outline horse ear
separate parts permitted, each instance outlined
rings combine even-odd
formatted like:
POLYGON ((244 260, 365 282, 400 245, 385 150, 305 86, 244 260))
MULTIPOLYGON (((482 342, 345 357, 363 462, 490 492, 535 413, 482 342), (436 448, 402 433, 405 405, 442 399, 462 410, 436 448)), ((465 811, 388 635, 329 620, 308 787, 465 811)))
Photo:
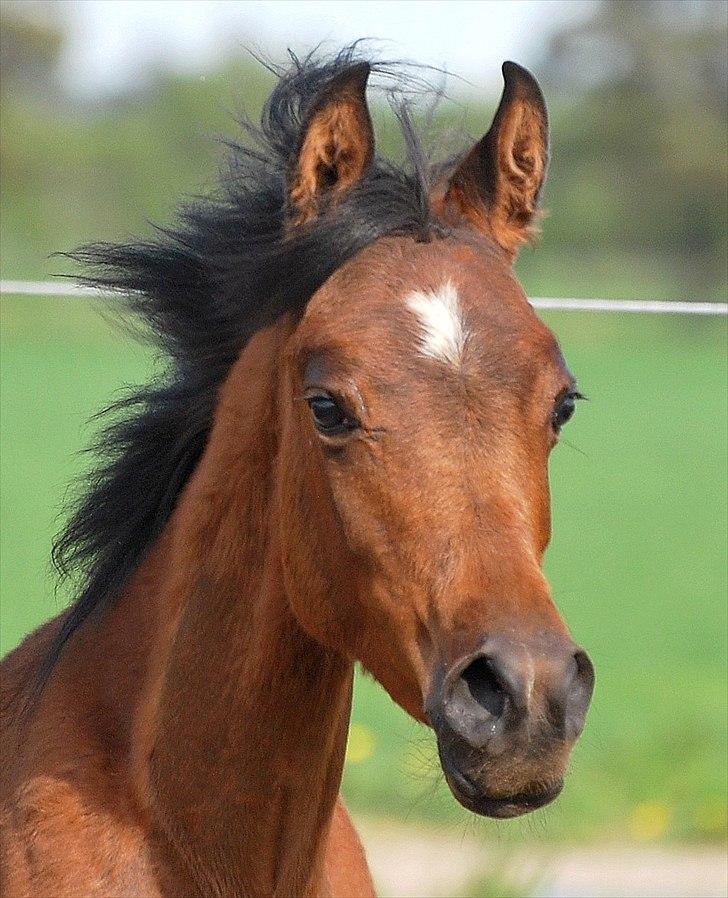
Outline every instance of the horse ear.
POLYGON ((289 205, 291 217, 295 224, 303 224, 317 217, 325 203, 347 190, 360 180, 371 163, 374 155, 374 133, 365 95, 370 69, 369 63, 361 62, 351 66, 333 78, 322 91, 307 114, 302 130, 298 151, 293 162, 289 180, 289 205))
POLYGON ((457 168, 446 190, 443 202, 445 209, 464 215, 473 224, 493 237, 513 258, 518 248, 534 234, 539 196, 548 165, 548 120, 545 102, 537 81, 527 70, 512 62, 505 62, 502 67, 505 86, 497 111, 489 131, 468 153, 457 168))

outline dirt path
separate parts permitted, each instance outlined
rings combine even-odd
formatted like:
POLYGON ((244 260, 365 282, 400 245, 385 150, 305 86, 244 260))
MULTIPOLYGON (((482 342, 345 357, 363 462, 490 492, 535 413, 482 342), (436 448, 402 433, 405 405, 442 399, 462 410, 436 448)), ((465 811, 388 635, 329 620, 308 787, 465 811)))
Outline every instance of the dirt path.
POLYGON ((728 898, 728 857, 720 848, 610 847, 555 851, 540 847, 524 855, 505 846, 487 846, 475 838, 453 836, 433 830, 372 821, 359 821, 358 825, 382 898, 455 898, 474 882, 495 872, 513 887, 518 885, 541 898, 623 898, 728 898))

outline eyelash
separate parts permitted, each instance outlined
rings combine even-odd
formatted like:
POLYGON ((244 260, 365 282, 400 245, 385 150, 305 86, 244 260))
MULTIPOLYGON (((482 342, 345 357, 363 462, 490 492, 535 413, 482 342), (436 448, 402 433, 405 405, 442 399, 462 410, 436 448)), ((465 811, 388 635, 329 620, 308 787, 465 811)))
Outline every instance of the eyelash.
POLYGON ((574 413, 577 401, 586 399, 588 398, 577 390, 570 390, 556 400, 551 418, 551 422, 554 432, 558 434, 566 423, 570 420, 574 413))

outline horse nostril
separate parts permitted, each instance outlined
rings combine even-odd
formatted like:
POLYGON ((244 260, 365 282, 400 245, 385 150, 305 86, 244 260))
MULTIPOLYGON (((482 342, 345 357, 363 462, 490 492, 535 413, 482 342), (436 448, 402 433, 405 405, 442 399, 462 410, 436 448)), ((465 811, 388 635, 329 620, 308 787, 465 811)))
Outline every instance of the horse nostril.
POLYGON ((479 651, 460 660, 443 679, 441 691, 434 692, 433 715, 437 725, 442 722, 472 748, 481 750, 486 747, 493 756, 515 746, 530 750, 561 740, 573 741, 583 728, 594 684, 593 666, 587 654, 562 638, 544 638, 527 643, 489 635, 479 651))
POLYGON ((585 651, 580 649, 574 653, 574 659, 576 663, 576 679, 582 683, 586 687, 590 694, 593 689, 594 681, 594 667, 589 657, 585 651))
POLYGON ((592 696, 594 685, 594 668, 588 655, 581 649, 575 652, 573 657, 574 671, 568 692, 565 709, 566 736, 575 739, 580 733, 584 725, 587 710, 592 696))
POLYGON ((579 649, 573 654, 575 669, 570 689, 572 700, 579 704, 584 706, 584 713, 590 701, 594 686, 594 670, 593 665, 588 655, 583 650, 579 649))
POLYGON ((473 700, 491 715, 498 718, 502 716, 505 707, 506 693, 490 659, 486 657, 478 657, 462 672, 461 677, 465 683, 473 700))

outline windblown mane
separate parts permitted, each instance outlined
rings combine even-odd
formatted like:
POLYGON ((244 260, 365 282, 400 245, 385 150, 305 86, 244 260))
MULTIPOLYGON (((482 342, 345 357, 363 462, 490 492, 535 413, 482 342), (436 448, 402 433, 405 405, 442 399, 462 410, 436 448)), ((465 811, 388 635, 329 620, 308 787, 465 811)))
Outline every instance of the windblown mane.
MULTIPOLYGON (((40 680, 45 681, 67 641, 89 616, 108 608, 159 536, 205 447, 220 387, 250 336, 286 312, 301 312, 309 298, 336 269, 365 246, 387 234, 412 234, 425 241, 441 229, 428 210, 427 167, 404 100, 393 104, 409 151, 403 168, 377 157, 363 180, 344 199, 310 225, 286 231, 286 183, 301 137, 301 127, 314 98, 330 79, 361 58, 355 45, 324 62, 311 56, 302 61, 293 57, 290 71, 276 71, 279 80, 263 110, 260 127, 244 123, 245 142, 231 142, 228 165, 216 194, 182 206, 174 228, 158 228, 155 239, 120 245, 101 243, 83 247, 70 255, 86 267, 85 283, 123 294, 130 310, 150 328, 169 364, 164 380, 143 386, 105 411, 113 418, 92 450, 101 461, 87 478, 75 512, 54 546, 53 559, 61 575, 76 573, 82 578, 81 589, 46 657, 40 680)), ((373 70, 393 75, 392 66, 372 63, 373 70)))

